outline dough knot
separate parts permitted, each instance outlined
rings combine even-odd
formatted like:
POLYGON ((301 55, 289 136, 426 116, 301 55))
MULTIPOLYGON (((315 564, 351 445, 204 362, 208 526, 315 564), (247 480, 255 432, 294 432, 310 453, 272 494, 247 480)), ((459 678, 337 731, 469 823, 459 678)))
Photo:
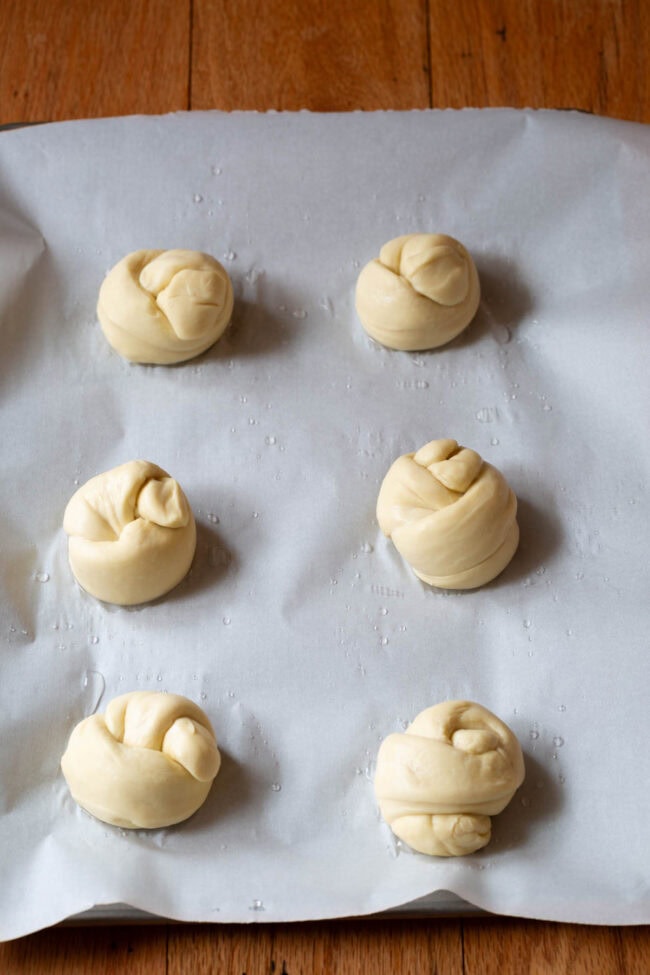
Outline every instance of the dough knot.
POLYGON ((112 268, 100 288, 97 312, 104 334, 116 351, 133 363, 169 364, 183 361, 199 355, 220 338, 230 321, 234 299, 230 278, 221 264, 209 255, 191 250, 175 249, 166 251, 154 250, 139 250, 128 255, 112 268))
POLYGON ((364 328, 376 340, 387 347, 408 351, 431 349, 447 343, 462 331, 474 317, 480 301, 480 284, 475 265, 469 253, 459 241, 443 234, 411 234, 395 238, 382 247, 378 258, 371 261, 361 270, 356 287, 356 309, 364 328))
POLYGON ((521 746, 511 730, 497 717, 481 705, 466 701, 447 701, 434 706, 420 713, 404 733, 391 734, 381 744, 377 760, 375 790, 381 813, 396 835, 416 851, 437 856, 461 856, 475 851, 488 844, 491 834, 491 817, 502 811, 524 780, 525 771, 521 746))
POLYGON ((73 797, 84 809, 103 821, 127 828, 155 828, 171 825, 187 818, 203 803, 220 768, 221 759, 213 729, 204 712, 190 700, 182 696, 156 692, 131 692, 111 700, 104 715, 92 715, 78 724, 73 731, 60 764, 73 797))
POLYGON ((517 500, 503 475, 472 450, 458 445, 454 439, 433 440, 413 454, 406 454, 395 461, 384 478, 377 501, 377 516, 381 530, 389 537, 420 579, 433 586, 452 589, 475 588, 488 582, 501 572, 510 561, 518 545, 517 500))
POLYGON ((185 576, 191 565, 196 545, 196 526, 189 504, 179 484, 162 469, 149 462, 139 460, 129 462, 90 479, 70 499, 64 515, 64 529, 69 536, 68 551, 71 568, 79 584, 98 599, 121 605, 131 605, 152 600, 170 590, 185 576))

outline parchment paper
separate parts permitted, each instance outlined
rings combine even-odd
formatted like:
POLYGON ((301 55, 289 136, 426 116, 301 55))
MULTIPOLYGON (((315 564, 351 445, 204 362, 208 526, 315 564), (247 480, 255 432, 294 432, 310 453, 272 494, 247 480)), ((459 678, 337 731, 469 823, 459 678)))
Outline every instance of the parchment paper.
POLYGON ((0 365, 1 481, 0 936, 12 938, 98 904, 121 902, 169 917, 197 921, 284 921, 370 913, 446 888, 493 912, 600 924, 650 922, 648 690, 648 269, 650 265, 650 134, 645 127, 579 115, 498 110, 333 115, 213 113, 61 123, 0 134, 0 365), (493 821, 493 842, 483 853, 451 861, 415 855, 396 842, 377 814, 371 780, 378 743, 432 703, 463 696, 481 702, 509 723, 524 746, 528 779, 507 810, 493 821), (100 824, 74 805, 58 767, 72 726, 120 692, 156 688, 187 695, 206 708, 225 754, 224 767, 203 809, 187 823, 170 830, 131 833, 100 824), (377 528, 374 511, 378 487, 392 460, 436 437, 454 437, 502 469, 519 498, 522 542, 514 561, 497 581, 477 592, 445 593, 421 585, 377 528), (68 568, 61 515, 76 487, 95 474, 139 456, 161 465, 180 481, 197 515, 200 542, 191 576, 166 599, 133 611, 102 605, 78 589, 68 568), (232 274, 237 298, 232 329, 199 360, 173 368, 129 366, 107 346, 94 315, 98 289, 105 272, 127 252, 142 248, 188 247, 212 252, 232 274), (462 337, 434 353, 409 354, 386 351, 365 337, 353 309, 357 272, 393 235, 420 230, 451 233, 474 253, 484 290, 479 315, 462 337))

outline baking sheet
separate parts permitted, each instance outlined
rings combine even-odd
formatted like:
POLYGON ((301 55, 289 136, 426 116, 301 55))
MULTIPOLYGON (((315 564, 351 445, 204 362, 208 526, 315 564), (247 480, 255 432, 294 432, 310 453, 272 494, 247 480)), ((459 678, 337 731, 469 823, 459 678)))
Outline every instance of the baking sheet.
POLYGON ((648 795, 650 763, 643 733, 647 695, 648 408, 647 349, 650 136, 646 127, 566 113, 491 110, 333 115, 212 113, 62 123, 0 134, 1 564, 0 937, 12 938, 98 905, 119 902, 167 917, 195 921, 287 921, 373 913, 447 889, 495 913, 596 923, 637 923, 650 921, 648 795), (376 811, 371 780, 379 741, 432 703, 461 696, 477 700, 509 722, 524 746, 528 776, 482 853, 451 861, 416 856, 395 841, 376 811), (156 688, 187 695, 206 708, 224 752, 224 766, 205 806, 188 822, 171 830, 129 832, 104 826, 75 807, 57 767, 72 726, 120 692, 156 688), (516 558, 498 580, 478 592, 444 593, 420 584, 378 530, 373 511, 379 484, 393 458, 435 437, 454 437, 502 469, 519 497, 522 541, 516 558), (156 462, 181 481, 196 514, 200 541, 191 575, 169 598, 136 610, 104 606, 79 590, 68 571, 61 515, 70 496, 88 477, 137 456, 156 462), (97 292, 106 270, 131 249, 181 246, 209 251, 222 261, 233 278, 237 303, 232 327, 217 346, 197 360, 172 368, 127 365, 106 345, 94 315, 97 292), (384 350, 367 339, 355 317, 352 294, 358 270, 393 235, 420 230, 452 233, 474 254, 484 288, 479 315, 463 336, 436 352, 408 354, 384 350))

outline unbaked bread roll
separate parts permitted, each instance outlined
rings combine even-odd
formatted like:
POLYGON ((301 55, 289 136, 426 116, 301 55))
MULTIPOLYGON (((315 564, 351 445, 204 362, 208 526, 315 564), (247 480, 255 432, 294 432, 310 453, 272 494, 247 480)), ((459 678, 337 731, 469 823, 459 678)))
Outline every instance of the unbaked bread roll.
POLYGON ((421 712, 403 734, 391 734, 381 743, 376 764, 375 790, 381 813, 396 835, 416 851, 436 856, 459 856, 474 852, 487 844, 491 836, 491 817, 502 811, 524 780, 525 771, 521 748, 514 734, 500 719, 479 704, 466 701, 446 701, 421 712))
POLYGON ((63 526, 69 537, 68 552, 71 569, 81 587, 100 600, 121 605, 134 605, 152 600, 166 593, 181 581, 189 570, 196 548, 196 525, 188 502, 179 484, 162 469, 149 462, 138 460, 126 463, 90 479, 73 496, 66 507, 63 526))
POLYGON ((128 255, 116 264, 107 275, 100 288, 97 314, 107 340, 120 355, 135 363, 166 364, 177 363, 199 355, 216 342, 229 324, 233 307, 233 290, 229 276, 220 263, 209 255, 192 250, 174 249, 170 250, 139 250, 128 255))
POLYGON ((219 770, 221 759, 213 729, 203 710, 185 697, 159 692, 131 692, 114 699, 108 704, 105 714, 95 714, 83 720, 74 728, 61 761, 61 767, 73 798, 80 806, 102 821, 125 828, 158 828, 172 825, 188 818, 202 805, 219 770))
POLYGON ((414 454, 403 455, 394 462, 381 485, 377 505, 377 516, 381 530, 389 537, 420 579, 433 586, 448 589, 470 589, 483 585, 498 575, 510 561, 518 545, 517 499, 502 474, 472 450, 458 445, 454 439, 433 440, 414 454))
POLYGON ((408 351, 431 349, 449 342, 468 325, 476 313, 480 299, 480 286, 477 270, 469 253, 458 240, 443 234, 411 234, 392 239, 381 248, 379 258, 371 261, 361 270, 356 286, 356 308, 360 321, 370 336, 380 343, 391 348, 408 351))

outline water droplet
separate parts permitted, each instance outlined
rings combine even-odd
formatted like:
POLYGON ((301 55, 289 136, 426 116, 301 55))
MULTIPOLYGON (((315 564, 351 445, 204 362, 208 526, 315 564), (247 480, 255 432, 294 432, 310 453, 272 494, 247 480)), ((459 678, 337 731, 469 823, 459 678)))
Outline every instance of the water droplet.
POLYGON ((202 202, 203 201, 203 197, 200 193, 195 193, 193 196, 193 201, 198 204, 202 202))
POLYGON ((330 583, 332 586, 336 586, 338 584, 338 580, 334 577, 331 577, 330 579, 330 583))
POLYGON ((520 801, 522 806, 527 808, 530 804, 530 800, 526 797, 522 797, 520 801))
POLYGON ((539 737, 539 733, 537 730, 533 729, 529 731, 529 738, 532 740, 537 740, 539 737))
POLYGON ((513 392, 513 393, 510 394, 510 399, 512 400, 516 400, 517 398, 517 394, 513 392))
POLYGON ((381 607, 380 609, 380 613, 383 617, 384 616, 388 615, 388 609, 385 607, 381 607))
POLYGON ((557 736, 553 738, 553 745, 558 748, 563 746, 564 742, 563 738, 559 736, 557 736))
POLYGON ((227 626, 231 624, 231 618, 228 616, 224 616, 222 619, 222 623, 227 626))
POLYGON ((200 698, 202 701, 206 701, 207 699, 207 693, 205 692, 201 692, 200 697, 200 698))
POLYGON ((251 284, 255 284, 260 276, 263 274, 263 271, 254 267, 253 267, 246 273, 245 277, 246 281, 251 284))
POLYGON ((40 583, 47 583, 50 579, 50 574, 44 571, 40 571, 35 573, 35 579, 40 583))
POLYGON ((543 408, 542 406, 543 411, 548 412, 552 411, 552 407, 550 404, 546 403, 544 403, 543 408))
POLYGON ((255 418, 251 416, 248 420, 249 425, 255 425, 257 422, 255 418))
POLYGON ((230 428, 230 432, 233 434, 236 433, 236 426, 235 428, 234 426, 230 428))
POLYGON ((325 296, 319 300, 319 307, 327 312, 331 315, 333 314, 333 306, 332 302, 330 298, 325 296))
POLYGON ((215 513, 210 512, 207 516, 209 521, 213 524, 219 524, 220 519, 219 518, 215 513))
POLYGON ((277 441, 275 436, 266 436, 265 439, 265 443, 268 445, 275 445, 277 441))
POLYGON ((484 423, 489 423, 494 420, 496 411, 492 408, 488 407, 483 407, 476 412, 475 416, 478 421, 484 423))
POLYGON ((292 311, 292 316, 297 319, 302 320, 306 319, 307 315, 307 311, 303 308, 297 308, 292 311))
POLYGON ((491 445, 495 446, 499 444, 499 439, 497 438, 492 438, 491 441, 491 445))
POLYGON ((95 635, 94 634, 91 638, 91 644, 96 645, 99 643, 99 637, 95 635))
POLYGON ((564 704, 559 704, 557 710, 560 712, 565 712, 566 710, 566 705, 564 704))
POLYGON ((558 777, 558 780, 560 784, 564 784, 566 780, 564 775, 560 774, 558 777))
POLYGON ((523 627, 527 629, 531 627, 532 624, 530 619, 524 619, 523 622, 523 627))
POLYGON ((281 791, 282 787, 280 783, 273 783, 271 787, 272 791, 278 793, 281 791))
POLYGON ((214 165, 211 168, 213 175, 219 175, 223 172, 222 171, 221 167, 214 165))
POLYGON ((429 384, 428 381, 423 380, 419 380, 415 382, 415 388, 420 389, 424 389, 429 388, 429 384))
POLYGON ((360 546, 360 550, 364 553, 368 554, 373 552, 374 550, 373 546, 369 543, 365 542, 360 546))
POLYGON ((255 511, 252 514, 253 519, 255 519, 259 518, 259 512, 255 511))
POLYGON ((225 260, 231 262, 235 260, 237 256, 236 252, 235 252, 231 249, 229 249, 223 256, 225 260))
POLYGON ((386 646, 390 643, 388 637, 384 636, 382 636, 380 642, 381 646, 386 646))
POLYGON ((264 906, 263 901, 258 899, 254 899, 249 909, 249 910, 254 911, 264 911, 264 906))

